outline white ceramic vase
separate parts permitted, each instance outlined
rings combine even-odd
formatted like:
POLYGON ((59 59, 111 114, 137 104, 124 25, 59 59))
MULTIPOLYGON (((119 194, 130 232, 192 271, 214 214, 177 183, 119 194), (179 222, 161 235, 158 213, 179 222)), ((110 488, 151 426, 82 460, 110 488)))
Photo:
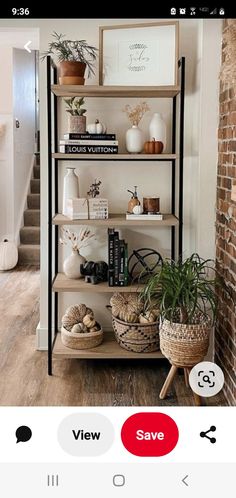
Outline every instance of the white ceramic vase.
POLYGON ((79 182, 78 177, 75 173, 75 168, 68 167, 67 169, 67 173, 64 178, 63 193, 63 203, 62 214, 66 216, 67 214, 67 200, 69 199, 78 198, 79 196, 79 182))
POLYGON ((162 117, 163 116, 159 113, 154 113, 149 125, 149 136, 150 140, 154 139, 163 143, 163 150, 165 150, 166 144, 166 124, 162 117))
POLYGON ((86 116, 81 115, 81 116, 76 115, 74 116, 69 114, 68 119, 68 124, 69 132, 72 133, 86 133, 86 116))
POLYGON ((65 260, 63 264, 63 270, 66 276, 70 279, 78 279, 82 277, 80 269, 80 265, 85 263, 86 259, 82 256, 80 254, 78 250, 74 249, 73 249, 71 254, 65 260))
POLYGON ((126 148, 129 153, 138 153, 142 152, 144 144, 144 139, 142 130, 137 126, 133 124, 132 128, 128 129, 126 133, 126 148))

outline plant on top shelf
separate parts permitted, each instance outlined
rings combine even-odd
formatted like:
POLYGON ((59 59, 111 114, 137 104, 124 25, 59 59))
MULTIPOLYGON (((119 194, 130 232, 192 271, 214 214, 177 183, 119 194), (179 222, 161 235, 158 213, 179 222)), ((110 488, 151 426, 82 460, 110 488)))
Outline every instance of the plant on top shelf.
POLYGON ((141 292, 141 296, 147 307, 150 303, 160 309, 161 324, 160 331, 160 343, 162 352, 174 366, 192 366, 203 360, 207 352, 209 344, 209 336, 216 317, 217 305, 217 287, 223 285, 217 274, 212 260, 204 260, 197 254, 193 254, 183 261, 173 261, 165 260, 158 272, 150 276, 144 288, 141 292))
POLYGON ((59 84, 73 84, 84 85, 84 77, 85 69, 87 68, 89 78, 94 72, 94 66, 97 56, 97 48, 88 44, 86 40, 75 40, 65 39, 65 35, 54 32, 52 35, 53 39, 49 44, 49 49, 42 54, 42 59, 49 55, 55 54, 60 64, 60 73, 59 84))
POLYGON ((86 133, 86 116, 83 115, 86 113, 86 108, 85 110, 82 106, 84 105, 85 101, 84 102, 84 97, 79 98, 77 97, 73 97, 68 99, 63 99, 67 106, 66 111, 68 113, 69 113, 68 119, 69 131, 71 133, 86 133))

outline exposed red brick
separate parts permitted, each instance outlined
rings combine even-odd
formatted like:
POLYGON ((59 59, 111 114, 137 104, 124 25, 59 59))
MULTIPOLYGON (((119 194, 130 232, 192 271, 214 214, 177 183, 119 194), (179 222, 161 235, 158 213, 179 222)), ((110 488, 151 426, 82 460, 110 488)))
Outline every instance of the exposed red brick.
POLYGON ((236 140, 232 140, 228 142, 228 149, 226 150, 232 151, 236 151, 236 140))
MULTIPOLYGON (((236 86, 229 88, 221 82, 220 85, 220 103, 219 108, 220 112, 219 121, 218 139, 219 143, 218 148, 217 185, 216 216, 216 269, 223 279, 228 290, 228 294, 222 286, 217 289, 219 305, 215 330, 215 361, 220 365, 224 372, 225 378, 224 394, 227 400, 228 404, 234 406, 236 403, 236 203, 231 200, 231 189, 236 180, 236 86)), ((227 50, 227 38, 225 38, 222 47, 222 62, 225 61, 227 50)), ((226 32, 232 22, 236 23, 236 20, 227 19, 223 21, 223 28, 226 32)))

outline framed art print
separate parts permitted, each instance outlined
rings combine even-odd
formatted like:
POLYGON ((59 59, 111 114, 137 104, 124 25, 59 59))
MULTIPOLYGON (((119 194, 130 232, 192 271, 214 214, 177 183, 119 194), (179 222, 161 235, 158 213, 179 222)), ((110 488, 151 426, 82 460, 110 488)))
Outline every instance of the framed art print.
POLYGON ((164 22, 127 25, 108 26, 100 27, 99 85, 136 86, 172 86, 177 85, 178 62, 179 52, 178 42, 179 38, 178 33, 178 21, 164 22))

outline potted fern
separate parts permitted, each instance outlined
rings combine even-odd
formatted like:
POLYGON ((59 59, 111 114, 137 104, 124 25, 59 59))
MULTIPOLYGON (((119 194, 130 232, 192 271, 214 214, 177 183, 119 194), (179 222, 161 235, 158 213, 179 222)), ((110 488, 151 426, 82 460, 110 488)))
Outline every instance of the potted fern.
POLYGON ((216 317, 217 303, 217 295, 216 290, 220 282, 211 260, 203 260, 198 254, 194 254, 183 261, 174 261, 164 260, 162 266, 157 274, 151 275, 141 294, 146 303, 156 307, 160 309, 161 324, 160 327, 160 348, 163 354, 167 357, 171 364, 177 367, 191 367, 203 360, 208 351, 210 334, 216 317))
POLYGON ((54 32, 52 35, 53 39, 49 44, 49 49, 42 54, 42 59, 49 55, 56 54, 59 63, 60 71, 59 83, 62 85, 70 84, 71 85, 83 85, 85 81, 84 76, 86 68, 87 68, 89 78, 94 72, 94 65, 97 55, 97 48, 88 44, 86 40, 75 40, 65 39, 65 35, 54 32))
POLYGON ((84 97, 79 98, 77 97, 73 97, 68 99, 63 99, 66 104, 67 108, 66 107, 66 111, 68 114, 68 123, 69 133, 86 133, 86 117, 84 114, 86 113, 86 109, 83 108, 84 102, 85 104, 84 97))

